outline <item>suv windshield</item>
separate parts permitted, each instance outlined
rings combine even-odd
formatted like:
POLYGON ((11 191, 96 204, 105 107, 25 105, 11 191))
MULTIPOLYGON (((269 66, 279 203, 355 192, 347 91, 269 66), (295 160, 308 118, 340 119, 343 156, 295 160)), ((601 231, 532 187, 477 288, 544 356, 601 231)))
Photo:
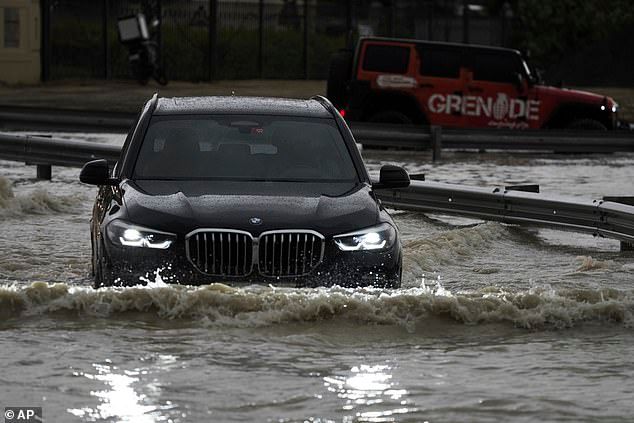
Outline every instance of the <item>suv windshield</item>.
POLYGON ((329 119, 250 115, 154 116, 142 144, 135 166, 134 179, 157 179, 170 180, 213 179, 265 181, 356 182, 358 178, 353 162, 334 120, 329 119))

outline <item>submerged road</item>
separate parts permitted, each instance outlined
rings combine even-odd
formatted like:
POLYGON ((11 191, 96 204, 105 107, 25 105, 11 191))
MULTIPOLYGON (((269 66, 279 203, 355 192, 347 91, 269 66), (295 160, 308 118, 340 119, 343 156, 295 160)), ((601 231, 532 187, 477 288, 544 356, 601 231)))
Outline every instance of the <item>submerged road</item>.
MULTIPOLYGON (((79 183, 77 168, 56 169, 51 181, 35 181, 32 168, 16 162, 0 161, 0 361, 3 366, 1 404, 42 406, 45 421, 60 422, 260 421, 367 422, 389 421, 478 422, 503 421, 627 421, 632 417, 634 298, 634 255, 620 251, 616 241, 547 229, 531 229, 440 215, 396 212, 405 254, 404 288, 397 290, 351 289, 284 289, 268 287, 167 286, 155 274, 149 287, 93 290, 90 286, 90 251, 88 222, 96 189, 79 183)), ((546 194, 595 198, 629 192, 634 175, 634 154, 573 156, 484 154, 480 155, 448 154, 441 163, 430 164, 426 153, 364 151, 364 160, 374 175, 385 162, 404 166, 410 173, 425 173, 428 180, 477 186, 500 186, 539 183, 546 194)), ((122 144, 121 134, 54 134, 114 146, 122 144)))

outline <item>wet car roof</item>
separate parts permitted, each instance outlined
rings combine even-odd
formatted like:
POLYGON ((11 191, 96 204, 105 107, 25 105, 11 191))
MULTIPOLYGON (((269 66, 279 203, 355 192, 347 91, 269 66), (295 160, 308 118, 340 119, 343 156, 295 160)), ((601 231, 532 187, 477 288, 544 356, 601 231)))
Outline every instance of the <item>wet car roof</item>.
POLYGON ((258 114, 326 118, 333 117, 324 106, 315 100, 308 100, 277 98, 231 96, 210 96, 208 97, 187 97, 159 98, 154 114, 158 115, 187 114, 258 114))

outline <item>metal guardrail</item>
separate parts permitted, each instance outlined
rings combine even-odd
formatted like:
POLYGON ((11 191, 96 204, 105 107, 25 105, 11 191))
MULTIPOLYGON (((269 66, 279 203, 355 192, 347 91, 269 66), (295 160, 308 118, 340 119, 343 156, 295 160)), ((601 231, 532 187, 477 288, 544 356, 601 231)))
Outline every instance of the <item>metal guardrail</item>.
POLYGON ((0 159, 21 162, 37 166, 37 177, 43 179, 51 179, 51 166, 80 167, 88 161, 101 158, 106 159, 113 165, 119 158, 121 148, 119 146, 103 145, 90 142, 50 138, 46 137, 0 134, 0 159))
POLYGON ((552 151, 563 153, 604 153, 634 151, 634 131, 595 131, 527 130, 479 129, 442 129, 438 127, 412 126, 364 123, 351 123, 351 128, 357 141, 365 146, 376 147, 390 147, 410 149, 432 149, 438 154, 441 149, 481 150, 486 149, 523 151, 527 150, 552 151))
POLYGON ((0 106, 0 128, 7 130, 27 130, 31 131, 36 129, 78 132, 82 131, 99 132, 127 132, 133 123, 135 116, 129 113, 117 112, 96 112, 77 110, 49 109, 32 107, 7 106, 0 106))
MULTIPOLYGON (((365 146, 394 148, 432 150, 436 159, 440 158, 441 149, 484 150, 488 149, 524 151, 528 150, 547 151, 554 151, 562 153, 604 153, 628 151, 634 151, 634 131, 586 131, 478 129, 445 129, 416 125, 403 125, 350 122, 350 126, 357 142, 365 146)), ((25 107, 0 106, 0 128, 16 130, 43 130, 127 132, 134 121, 134 115, 129 113, 115 112, 96 112, 25 107)))
MULTIPOLYGON (((624 249, 629 249, 634 241, 634 206, 611 201, 597 200, 593 201, 547 197, 539 193, 520 191, 537 187, 510 187, 480 188, 461 185, 419 181, 413 180, 408 188, 377 190, 377 194, 385 206, 397 209, 452 214, 514 224, 528 224, 589 233, 620 240, 624 249)), ((38 166, 38 177, 51 178, 51 166, 81 167, 90 160, 105 159, 113 164, 119 159, 120 147, 86 142, 31 136, 0 134, 0 159, 22 162, 38 166)))
POLYGON ((603 200, 582 200, 558 197, 549 197, 539 193, 519 191, 503 187, 483 188, 433 182, 413 181, 408 188, 388 190, 380 190, 376 193, 385 206, 397 209, 458 215, 513 224, 525 224, 550 227, 577 232, 583 232, 620 240, 627 243, 634 243, 634 206, 603 200))

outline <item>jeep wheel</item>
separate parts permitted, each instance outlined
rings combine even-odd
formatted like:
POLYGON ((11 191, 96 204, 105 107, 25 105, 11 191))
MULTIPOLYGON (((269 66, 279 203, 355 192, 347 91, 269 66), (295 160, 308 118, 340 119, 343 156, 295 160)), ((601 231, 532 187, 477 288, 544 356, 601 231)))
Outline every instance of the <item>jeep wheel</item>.
POLYGON ((571 122, 566 128, 573 130, 586 130, 603 131, 607 130, 606 126, 600 122, 596 120, 588 118, 584 118, 582 119, 578 119, 571 122))
POLYGON ((408 116, 400 111, 392 110, 385 111, 379 112, 371 116, 369 120, 370 122, 379 123, 406 124, 412 124, 412 119, 408 116))

